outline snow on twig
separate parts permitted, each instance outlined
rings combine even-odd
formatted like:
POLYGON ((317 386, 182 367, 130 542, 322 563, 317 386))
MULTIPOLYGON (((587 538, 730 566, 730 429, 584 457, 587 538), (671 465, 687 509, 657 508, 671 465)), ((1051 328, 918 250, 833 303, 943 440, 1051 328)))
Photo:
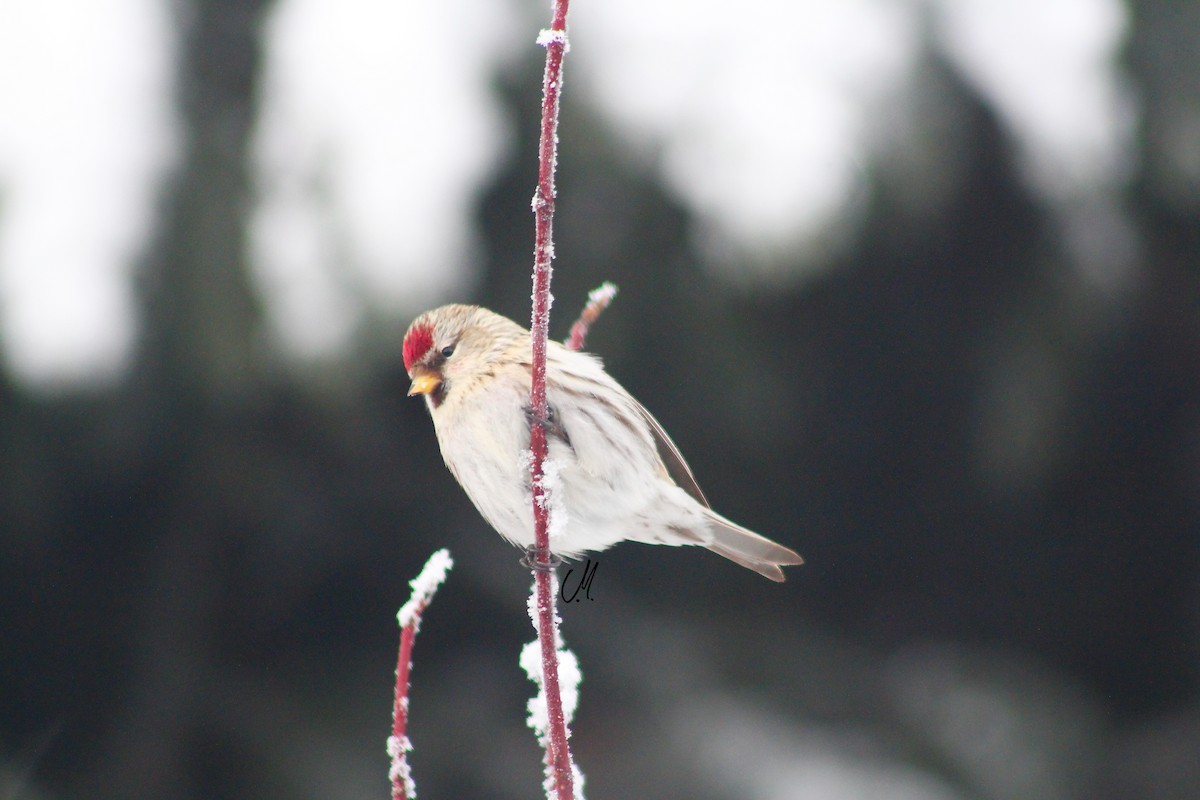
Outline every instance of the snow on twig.
POLYGON ((539 35, 538 40, 547 49, 539 146, 539 175, 532 205, 535 216, 535 230, 531 338, 532 343, 531 402, 533 417, 530 434, 531 472, 535 546, 530 562, 534 572, 536 624, 540 643, 542 687, 546 700, 547 736, 542 737, 546 749, 547 797, 551 800, 574 800, 576 783, 567 738, 559 680, 559 665, 556 626, 556 593, 552 587, 553 558, 549 544, 549 519, 551 515, 544 479, 547 448, 545 421, 548 416, 546 389, 546 355, 551 299, 550 288, 553 252, 552 224, 555 205, 555 174, 557 154, 557 130, 563 59, 567 47, 566 18, 569 0, 555 0, 552 27, 539 35))
POLYGON ((610 304, 617 294, 618 289, 616 285, 606 281, 599 287, 589 292, 588 301, 578 319, 571 328, 569 337, 564 341, 564 345, 569 349, 577 351, 582 349, 590 327, 610 304))
POLYGON ((393 716, 393 731, 387 742, 387 748, 391 763, 389 775, 392 785, 392 800, 415 800, 416 791, 407 757, 412 748, 407 732, 409 678, 412 665, 412 650, 416 635, 419 630, 422 615, 454 563, 447 549, 441 549, 432 554, 418 576, 409 583, 413 593, 396 615, 402 631, 397 664, 393 716))
MULTIPOLYGON (((521 667, 538 687, 538 696, 529 699, 527 724, 534 730, 547 754, 543 787, 548 800, 557 800, 558 777, 550 756, 555 746, 552 739, 545 667, 541 654, 540 608, 537 604, 536 584, 530 598, 529 608, 530 618, 540 638, 524 645, 519 659, 521 667)), ((571 725, 578 702, 582 675, 576 655, 564 647, 559 632, 560 619, 556 611, 553 615, 553 632, 557 661, 557 682, 559 689, 565 737, 569 739, 571 725)), ((584 777, 572 761, 573 798, 582 800, 584 777)), ((559 587, 556 576, 550 575, 551 589, 556 597, 559 587)))

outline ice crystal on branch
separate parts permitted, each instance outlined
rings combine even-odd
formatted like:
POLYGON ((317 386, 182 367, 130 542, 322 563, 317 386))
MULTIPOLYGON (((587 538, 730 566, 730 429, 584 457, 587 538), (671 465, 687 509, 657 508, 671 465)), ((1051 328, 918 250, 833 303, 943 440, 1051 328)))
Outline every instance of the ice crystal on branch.
POLYGON ((581 350, 591 325, 610 304, 617 294, 618 289, 616 285, 606 281, 599 287, 589 292, 588 301, 579 318, 572 326, 569 337, 564 343, 567 348, 576 351, 581 350))
POLYGON ((544 77, 537 188, 534 199, 535 235, 531 324, 531 375, 530 406, 534 419, 530 429, 531 475, 534 527, 534 552, 531 559, 534 576, 536 603, 535 626, 538 630, 542 668, 540 672, 546 709, 546 734, 540 737, 546 750, 546 789, 548 797, 566 800, 578 797, 577 773, 570 755, 559 684, 556 600, 550 542, 550 504, 545 483, 545 462, 547 455, 547 433, 545 423, 547 416, 546 364, 553 251, 553 219, 555 207, 554 177, 557 155, 557 127, 561 89, 563 57, 566 47, 566 18, 569 0, 555 0, 551 32, 538 35, 547 50, 544 77))
POLYGON ((539 34, 536 40, 536 44, 546 47, 555 44, 562 45, 564 53, 569 52, 570 48, 568 37, 565 30, 547 29, 542 29, 539 34))
MULTIPOLYGON (((562 800, 558 790, 558 778, 554 755, 556 748, 551 725, 550 702, 547 695, 546 662, 543 646, 545 632, 541 629, 542 611, 536 590, 531 592, 528 611, 534 628, 539 634, 539 639, 527 643, 521 651, 519 663, 528 676, 538 687, 537 695, 529 700, 527 724, 534 730, 542 747, 546 750, 544 787, 548 800, 562 800)), ((582 677, 577 656, 564 646, 559 630, 560 617, 554 611, 551 624, 557 668, 557 683, 561 705, 563 732, 563 746, 570 737, 570 726, 579 701, 579 687, 582 677)), ((576 800, 583 800, 583 775, 572 761, 570 765, 573 795, 576 800)), ((551 597, 556 597, 559 589, 557 577, 549 575, 551 597)))
POLYGON ((409 600, 402 606, 397 615, 398 622, 401 628, 407 627, 416 616, 419 626, 419 614, 432 599, 433 595, 444 580, 448 571, 453 565, 453 561, 447 549, 441 549, 432 554, 417 577, 410 581, 412 592, 409 600))
POLYGON ((415 800, 416 790, 407 755, 413 749, 407 733, 409 678, 412 666, 412 650, 423 612, 453 565, 449 551, 442 549, 432 554, 417 577, 410 581, 412 595, 396 615, 402 631, 397 663, 393 713, 393 731, 387 742, 387 751, 391 760, 389 772, 393 800, 415 800))
MULTIPOLYGON (((389 778, 394 787, 399 787, 404 791, 399 797, 409 800, 416 800, 416 786, 411 774, 411 768, 407 761, 407 753, 412 752, 412 744, 406 736, 393 736, 388 737, 387 746, 388 753, 391 760, 391 767, 389 771, 389 778)), ((394 788, 393 799, 397 796, 394 788)))

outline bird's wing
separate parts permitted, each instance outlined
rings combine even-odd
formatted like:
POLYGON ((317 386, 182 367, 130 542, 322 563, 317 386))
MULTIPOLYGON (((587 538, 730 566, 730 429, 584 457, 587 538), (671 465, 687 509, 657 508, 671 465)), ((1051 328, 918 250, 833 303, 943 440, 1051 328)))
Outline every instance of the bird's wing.
POLYGON ((690 468, 677 447, 660 424, 647 409, 634 399, 636 406, 652 432, 658 453, 671 479, 707 509, 711 507, 699 486, 690 468))
POLYGON ((654 416, 603 370, 600 360, 591 354, 569 351, 552 341, 547 353, 549 363, 553 365, 548 374, 548 394, 553 402, 559 398, 574 400, 577 411, 574 419, 570 418, 571 402, 558 403, 559 419, 564 440, 571 445, 583 467, 599 474, 619 463, 613 459, 611 448, 597 449, 596 445, 604 436, 589 436, 585 433, 602 434, 605 428, 615 430, 632 422, 624 411, 635 411, 644 421, 653 441, 653 450, 647 449, 644 457, 653 458, 656 454, 666 477, 673 481, 706 508, 710 506, 679 450, 654 416), (587 413, 589 404, 597 413, 587 413))

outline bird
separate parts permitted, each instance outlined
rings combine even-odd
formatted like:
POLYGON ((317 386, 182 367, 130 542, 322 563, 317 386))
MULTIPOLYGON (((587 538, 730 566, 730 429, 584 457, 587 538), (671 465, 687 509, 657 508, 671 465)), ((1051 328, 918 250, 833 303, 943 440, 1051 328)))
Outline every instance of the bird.
MULTIPOLYGON (((726 519, 711 508, 683 456, 658 421, 605 370, 599 358, 549 340, 546 353, 547 449, 544 484, 551 510, 549 545, 554 557, 575 559, 625 541, 672 546, 701 546, 774 581, 784 581, 782 567, 804 563, 795 551, 726 519)), ((424 396, 444 463, 486 521, 506 540, 533 553, 534 529, 530 464, 532 347, 530 330, 479 305, 449 304, 422 313, 410 324, 403 341, 403 361, 411 383, 408 396, 424 396)))

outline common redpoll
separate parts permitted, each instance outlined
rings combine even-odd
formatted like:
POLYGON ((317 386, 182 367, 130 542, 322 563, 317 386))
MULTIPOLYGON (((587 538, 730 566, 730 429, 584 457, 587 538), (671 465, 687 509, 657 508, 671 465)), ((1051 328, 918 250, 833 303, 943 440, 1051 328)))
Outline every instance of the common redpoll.
MULTIPOLYGON (((653 416, 606 372, 597 358, 550 342, 547 351, 548 445, 547 488, 552 502, 551 552, 572 558, 588 551, 600 551, 624 540, 667 545, 699 545, 778 582, 785 579, 780 566, 802 564, 800 555, 713 512, 677 448, 653 416)), ((528 549, 534 542, 529 456, 530 436, 531 335, 516 323, 481 307, 449 304, 422 314, 411 324, 403 343, 404 364, 412 381, 409 395, 424 394, 444 461, 485 519, 508 541, 528 549)))

